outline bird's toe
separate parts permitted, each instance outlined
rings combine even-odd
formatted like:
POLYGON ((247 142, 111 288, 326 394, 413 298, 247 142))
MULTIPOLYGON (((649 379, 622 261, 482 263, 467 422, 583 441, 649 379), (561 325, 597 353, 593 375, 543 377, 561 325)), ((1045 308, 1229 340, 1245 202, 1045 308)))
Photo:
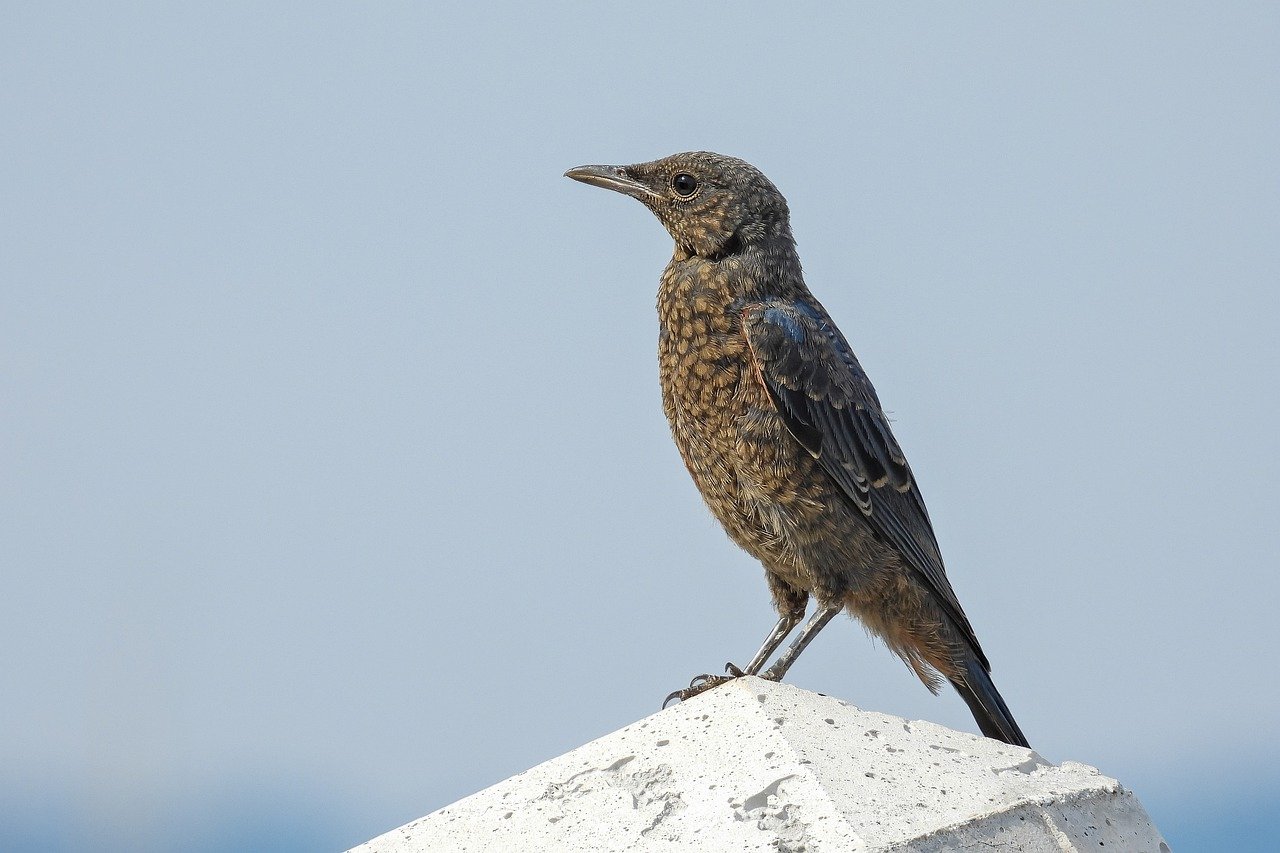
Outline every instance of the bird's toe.
POLYGON ((734 679, 739 675, 718 675, 704 674, 695 677, 687 688, 680 690, 674 691, 665 698, 661 708, 665 709, 674 699, 683 702, 734 679))

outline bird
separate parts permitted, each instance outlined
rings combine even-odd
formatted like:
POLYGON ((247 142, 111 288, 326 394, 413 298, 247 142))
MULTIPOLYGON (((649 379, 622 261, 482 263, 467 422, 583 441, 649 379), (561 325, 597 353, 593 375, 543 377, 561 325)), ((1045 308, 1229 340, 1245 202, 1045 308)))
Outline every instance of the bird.
POLYGON ((567 170, 565 177, 636 198, 656 216, 674 241, 673 254, 661 276, 657 298, 659 371, 663 408, 680 455, 703 499, 732 541, 761 562, 778 620, 746 667, 727 664, 725 675, 703 675, 667 698, 684 701, 743 674, 780 681, 803 650, 838 613, 846 610, 906 663, 933 694, 948 681, 965 701, 984 735, 1012 745, 1030 746, 990 676, 990 665, 948 579, 920 489, 872 385, 847 340, 805 283, 784 196, 759 169, 738 158, 697 150, 630 165, 586 165, 567 170), (812 597, 816 610, 770 667, 764 665, 803 619, 812 597))

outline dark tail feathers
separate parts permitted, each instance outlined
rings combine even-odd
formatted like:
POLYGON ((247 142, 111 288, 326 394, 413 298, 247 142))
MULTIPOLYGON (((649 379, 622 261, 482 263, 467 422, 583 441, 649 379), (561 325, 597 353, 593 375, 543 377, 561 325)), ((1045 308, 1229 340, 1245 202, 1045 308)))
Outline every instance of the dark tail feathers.
POLYGON ((952 684, 968 705, 982 732, 985 736, 1013 745, 1030 748, 1028 743, 986 670, 979 661, 971 659, 966 663, 965 681, 953 680, 952 684))

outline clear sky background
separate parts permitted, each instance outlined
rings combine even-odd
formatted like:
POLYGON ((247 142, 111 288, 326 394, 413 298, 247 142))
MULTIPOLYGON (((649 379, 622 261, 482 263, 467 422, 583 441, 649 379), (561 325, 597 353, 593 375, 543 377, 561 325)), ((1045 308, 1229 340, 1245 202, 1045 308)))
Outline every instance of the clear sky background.
MULTIPOLYGON (((1280 367, 1280 10, 1275 4, 752 4, 344 4, 8 4, 0 21, 0 849, 332 850, 355 844, 653 712, 666 692, 753 652, 774 619, 759 565, 729 543, 702 505, 672 446, 657 396, 654 293, 671 241, 639 203, 563 179, 565 168, 710 148, 761 166, 788 197, 809 283, 840 324, 875 382, 923 487, 953 582, 994 664, 997 684, 1042 755, 1091 763, 1135 789, 1176 850, 1268 850, 1280 782, 1277 372, 1280 367)), ((895 658, 842 618, 799 661, 789 679, 864 707, 975 730, 953 692, 934 699, 895 658)))

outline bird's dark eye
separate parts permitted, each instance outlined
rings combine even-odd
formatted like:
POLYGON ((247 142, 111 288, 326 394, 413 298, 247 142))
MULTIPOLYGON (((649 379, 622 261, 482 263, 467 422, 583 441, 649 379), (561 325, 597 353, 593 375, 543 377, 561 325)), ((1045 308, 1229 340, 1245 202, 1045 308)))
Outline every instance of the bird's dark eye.
POLYGON ((672 186, 676 193, 681 196, 686 198, 692 196, 698 188, 698 182, 692 175, 685 173, 679 173, 672 178, 672 186))

